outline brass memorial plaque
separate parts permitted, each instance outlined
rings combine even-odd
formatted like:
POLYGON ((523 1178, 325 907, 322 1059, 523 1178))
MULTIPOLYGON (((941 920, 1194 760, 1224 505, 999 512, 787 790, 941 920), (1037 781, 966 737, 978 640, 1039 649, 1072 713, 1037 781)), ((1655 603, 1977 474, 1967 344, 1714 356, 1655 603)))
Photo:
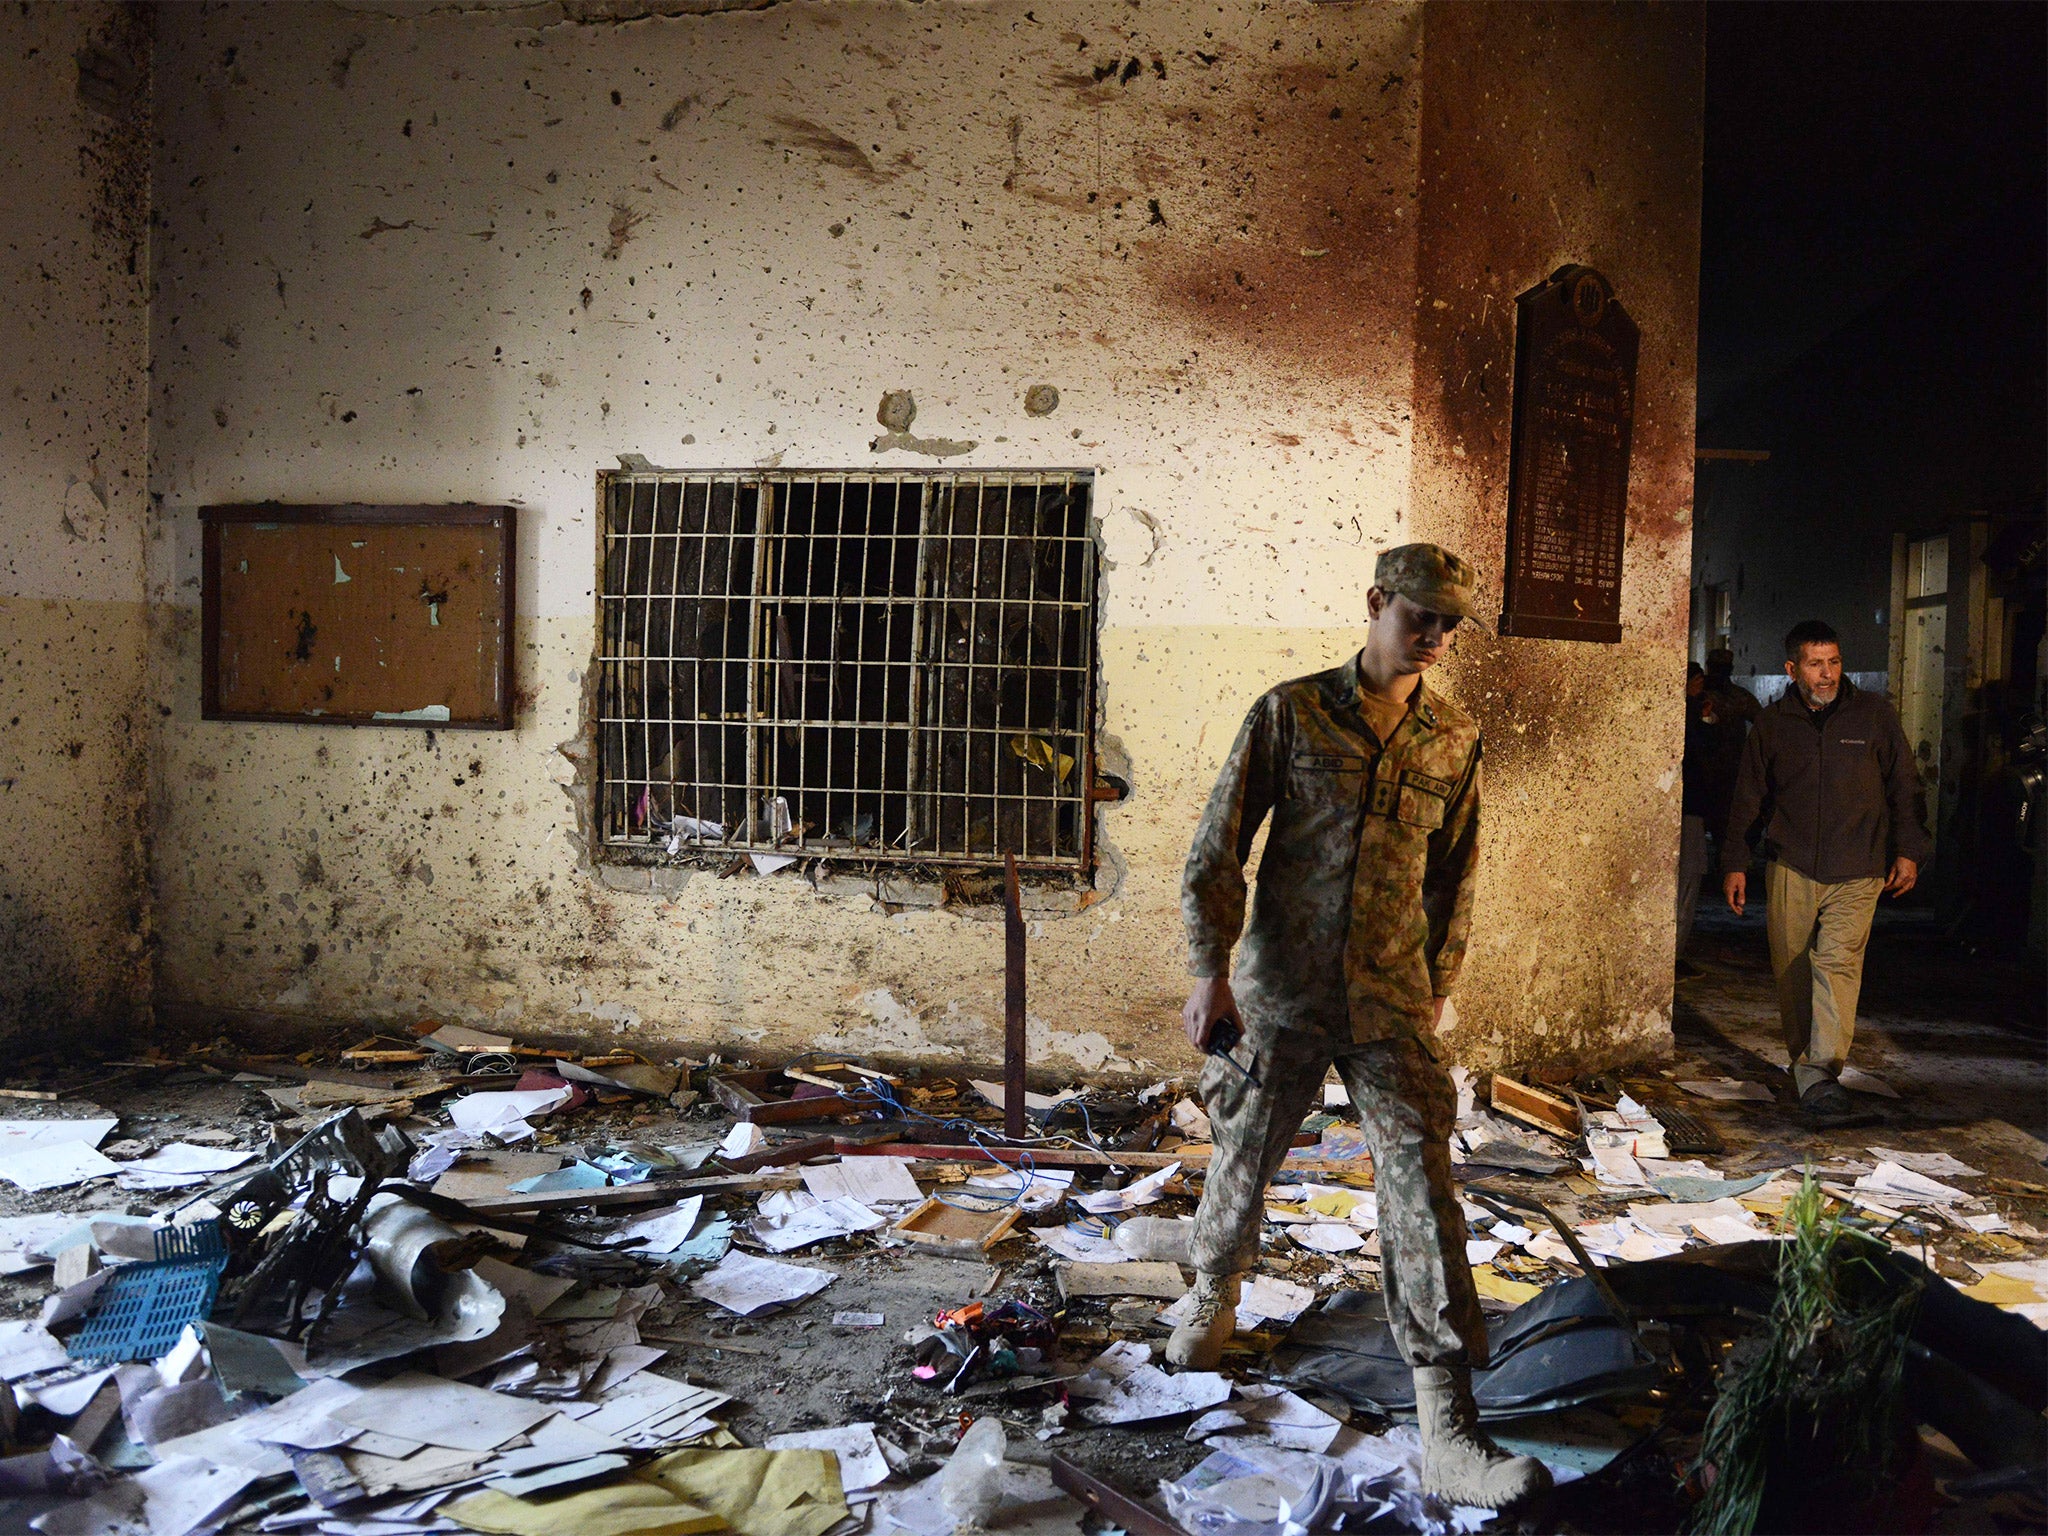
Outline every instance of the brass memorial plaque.
POLYGON ((1588 267, 1566 266, 1518 299, 1504 607, 1498 630, 1502 635, 1614 643, 1621 639, 1620 605, 1639 332, 1603 276, 1588 267))

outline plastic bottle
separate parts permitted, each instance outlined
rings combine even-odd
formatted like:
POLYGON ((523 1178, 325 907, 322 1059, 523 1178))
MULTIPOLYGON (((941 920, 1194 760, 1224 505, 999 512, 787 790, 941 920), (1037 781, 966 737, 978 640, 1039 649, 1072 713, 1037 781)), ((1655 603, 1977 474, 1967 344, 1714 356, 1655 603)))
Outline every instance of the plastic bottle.
POLYGON ((1193 1223, 1170 1218, 1134 1217, 1125 1220, 1115 1229, 1113 1240, 1118 1249, 1133 1259, 1168 1261, 1183 1265, 1191 1265, 1190 1247, 1193 1223))
POLYGON ((1003 1503, 1003 1466, 1008 1445, 1002 1422, 994 1417, 977 1420, 963 1436, 941 1476, 941 1502, 961 1525, 984 1526, 996 1516, 1003 1503))

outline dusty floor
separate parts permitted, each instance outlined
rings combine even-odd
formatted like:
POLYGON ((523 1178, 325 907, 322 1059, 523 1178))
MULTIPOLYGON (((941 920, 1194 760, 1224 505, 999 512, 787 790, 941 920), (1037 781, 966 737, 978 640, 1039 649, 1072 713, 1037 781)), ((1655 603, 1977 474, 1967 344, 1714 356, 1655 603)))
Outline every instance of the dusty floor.
MULTIPOLYGON (((2048 1255, 2048 1146, 2048 1050, 2038 973, 1973 958, 1919 917, 1886 915, 1873 939, 1855 1064, 1893 1084, 1900 1097, 1857 1096, 1868 1123, 1817 1133, 1790 1104, 1758 916, 1739 921, 1719 908, 1704 912, 1691 957, 1700 973, 1678 985, 1676 1059, 1622 1079, 1639 1096, 1680 1104, 1723 1136, 1726 1150, 1707 1159, 1723 1174, 1863 1157, 1873 1143, 1910 1152, 1946 1151, 1992 1176, 1982 1192, 2013 1233, 1935 1232, 1926 1256, 1949 1279, 1971 1282, 1974 1263, 2048 1255), (1677 1094, 1672 1079, 1722 1075, 1766 1084, 1780 1102, 1717 1104, 1677 1094)), ((1022 1300, 1049 1312, 1061 1308, 1054 1253, 1029 1235, 1029 1223, 1069 1220, 1072 1211, 1034 1216, 979 1261, 944 1257, 855 1235, 783 1256, 838 1276, 829 1288, 773 1316, 741 1320, 667 1282, 641 1336, 672 1351, 656 1370, 734 1394, 726 1426, 749 1445, 778 1433, 868 1420, 907 1454, 910 1478, 939 1468, 971 1418, 998 1413, 1010 1427, 1013 1460, 1056 1453, 1141 1499, 1210 1453, 1184 1438, 1185 1419, 1095 1428, 1057 1410, 1059 1386, 993 1378, 956 1397, 915 1376, 906 1332, 973 1298, 1022 1300), (882 1313, 881 1327, 834 1326, 835 1312, 882 1313)), ((139 1073, 56 1103, 15 1100, 0 1114, 17 1118, 119 1116, 103 1150, 125 1159, 177 1140, 266 1147, 273 1126, 290 1118, 262 1089, 190 1065, 139 1073)), ((707 1099, 679 1113, 657 1100, 590 1106, 541 1123, 554 1150, 611 1143, 696 1144, 719 1139, 733 1122, 707 1099)), ((1067 1376, 1114 1338, 1161 1343, 1168 1329, 1131 1304, 1091 1297, 1069 1307, 1055 1376, 1067 1376)), ((1624 1529, 1670 1504, 1670 1487, 1618 1491, 1591 1483, 1562 1492, 1543 1528, 1588 1531, 1624 1529)), ((1547 1178, 1489 1173, 1486 1183, 1537 1197, 1572 1223, 1600 1221, 1626 1210, 1628 1199, 1575 1172, 1547 1178)), ((0 1217, 49 1211, 155 1213, 174 1197, 125 1193, 103 1180, 35 1195, 0 1187, 0 1217)), ((1264 1269, 1323 1292, 1372 1285, 1373 1264, 1309 1252, 1270 1227, 1264 1269)), ((32 1316, 50 1290, 48 1268, 0 1278, 0 1316, 32 1316)), ((25 1063, 11 1081, 53 1086, 119 1070, 25 1063)), ((2022 1529, 1980 1504, 1950 1505, 1940 1529, 2022 1529)), ((1256 1380, 1272 1362, 1264 1347, 1240 1340, 1224 1366, 1238 1380, 1256 1380)), ((597 1282, 621 1278, 615 1260, 583 1260, 562 1249, 554 1261, 597 1282)), ((1311 1400, 1369 1432, 1386 1426, 1325 1396, 1311 1400)), ((1563 1272, 1528 1260, 1511 1272, 1543 1285, 1563 1272)), ((1190 1190, 1146 1208, 1147 1216, 1190 1211, 1190 1190)), ((1970 1469, 1938 1447, 1933 1465, 1947 1477, 1970 1469)), ((723 1202, 743 1222, 758 1196, 750 1193, 723 1202)), ((553 1245, 536 1239, 517 1262, 548 1260, 553 1245)), ((602 1233, 607 1222, 570 1220, 569 1230, 602 1233)), ((1668 1465, 1631 1475, 1670 1483, 1668 1465)))

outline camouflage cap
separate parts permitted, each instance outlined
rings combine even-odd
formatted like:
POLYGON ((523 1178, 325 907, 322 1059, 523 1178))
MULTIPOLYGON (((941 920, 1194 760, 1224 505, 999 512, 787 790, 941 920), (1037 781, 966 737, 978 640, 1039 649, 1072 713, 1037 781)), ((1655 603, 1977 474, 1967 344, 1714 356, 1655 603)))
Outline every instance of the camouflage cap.
POLYGON ((1428 610, 1470 619, 1479 618, 1476 570, 1461 558, 1435 544, 1415 543, 1387 549, 1378 556, 1373 583, 1388 593, 1402 596, 1428 610))

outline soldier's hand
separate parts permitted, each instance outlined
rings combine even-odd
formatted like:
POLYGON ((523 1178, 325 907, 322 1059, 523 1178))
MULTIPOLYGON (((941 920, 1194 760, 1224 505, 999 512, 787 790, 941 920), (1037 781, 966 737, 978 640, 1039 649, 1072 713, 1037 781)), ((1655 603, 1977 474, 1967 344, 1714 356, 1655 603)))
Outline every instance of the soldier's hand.
POLYGON ((1725 875, 1723 884, 1724 896, 1729 906, 1737 916, 1743 915, 1746 899, 1746 873, 1737 872, 1725 875))
POLYGON ((1238 1010, 1228 979, 1220 976, 1197 979, 1183 1010, 1184 1033, 1198 1052, 1207 1053, 1211 1034, 1216 1024, 1222 1019, 1238 1017, 1238 1010))
POLYGON ((1894 858, 1883 891, 1895 897, 1901 897, 1914 888, 1917 882, 1918 868, 1916 861, 1902 856, 1894 858))

